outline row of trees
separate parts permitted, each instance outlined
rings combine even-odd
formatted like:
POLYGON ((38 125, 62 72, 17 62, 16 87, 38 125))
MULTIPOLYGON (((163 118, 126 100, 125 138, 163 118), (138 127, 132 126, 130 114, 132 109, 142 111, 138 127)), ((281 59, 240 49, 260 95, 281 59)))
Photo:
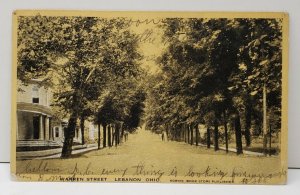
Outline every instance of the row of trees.
POLYGON ((116 147, 120 143, 126 133, 135 131, 139 125, 144 106, 145 94, 143 90, 142 86, 135 86, 139 81, 132 82, 128 80, 127 83, 123 78, 123 81, 118 83, 114 82, 114 84, 110 85, 109 90, 113 90, 109 93, 105 92, 100 98, 101 99, 100 104, 95 112, 93 117, 95 122, 98 126, 98 148, 100 148, 100 124, 103 128, 103 147, 112 146, 114 141, 109 142, 110 139, 115 140, 116 147), (110 133, 112 129, 113 134, 110 133), (108 141, 106 144, 106 138, 108 141))
MULTIPOLYGON (((142 57, 138 51, 138 44, 136 35, 131 32, 129 28, 131 24, 122 18, 107 19, 103 18, 87 17, 53 17, 36 15, 38 16, 18 17, 18 78, 25 84, 34 77, 43 80, 42 85, 49 85, 54 93, 53 108, 57 113, 58 118, 68 118, 68 123, 65 133, 65 138, 61 157, 67 158, 71 156, 74 134, 79 120, 82 131, 82 137, 84 143, 84 120, 91 120, 105 127, 103 134, 106 134, 106 125, 114 124, 117 135, 123 134, 124 128, 131 130, 135 128, 139 122, 139 118, 142 108, 142 102, 144 97, 139 83, 139 79, 143 73, 140 68, 139 62, 142 57)), ((115 135, 117 143, 119 143, 120 137, 115 135)))
MULTIPOLYGON (((210 148, 210 132, 213 131, 214 149, 219 150, 219 128, 223 125, 226 148, 228 152, 229 131, 233 131, 235 135, 237 154, 243 153, 242 135, 245 135, 246 146, 251 146, 251 135, 259 135, 264 138, 263 147, 266 152, 267 134, 281 131, 281 77, 282 55, 281 46, 282 36, 281 21, 276 19, 176 19, 168 19, 160 26, 165 29, 164 38, 169 41, 169 46, 158 60, 161 70, 160 74, 150 76, 152 83, 148 88, 146 121, 148 127, 155 131, 159 129, 166 131, 171 138, 182 137, 184 130, 190 132, 189 137, 193 139, 192 131, 198 132, 198 124, 205 124, 207 128, 207 144, 210 148)), ((196 133, 196 142, 198 143, 198 133, 196 133)))

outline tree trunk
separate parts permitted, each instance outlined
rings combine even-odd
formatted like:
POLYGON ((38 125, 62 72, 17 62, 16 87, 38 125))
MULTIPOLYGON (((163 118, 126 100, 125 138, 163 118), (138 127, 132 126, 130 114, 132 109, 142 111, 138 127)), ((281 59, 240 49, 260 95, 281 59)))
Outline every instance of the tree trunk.
POLYGON ((193 127, 192 125, 189 125, 191 134, 191 140, 190 144, 193 145, 194 141, 193 136, 193 130, 194 132, 193 127))
POLYGON ((83 115, 81 115, 80 122, 81 135, 82 141, 82 145, 86 144, 85 143, 85 138, 84 129, 84 125, 85 119, 83 115))
POLYGON ((188 132, 187 140, 188 145, 190 142, 190 129, 188 124, 187 127, 187 134, 188 132))
POLYGON ((215 151, 219 150, 219 146, 218 141, 219 137, 218 124, 216 120, 215 119, 214 126, 214 149, 215 151))
POLYGON ((269 156, 271 156, 272 150, 272 144, 271 146, 272 142, 272 133, 271 124, 269 127, 269 156))
POLYGON ((228 153, 228 133, 227 120, 226 111, 224 111, 223 115, 224 113, 224 122, 225 136, 225 141, 226 153, 228 153))
POLYGON ((266 86, 264 83, 263 88, 263 144, 264 154, 267 155, 267 135, 268 137, 267 132, 268 134, 267 125, 267 102, 266 98, 267 94, 266 90, 266 86))
POLYGON ((97 125, 98 127, 98 149, 100 149, 101 138, 100 129, 100 125, 99 121, 97 125))
POLYGON ((112 146, 111 143, 111 126, 109 123, 108 128, 108 146, 111 147, 112 146))
POLYGON ((114 139, 115 147, 117 147, 118 143, 118 127, 116 126, 114 134, 114 139))
POLYGON ((225 120, 224 124, 225 134, 225 141, 226 153, 228 153, 228 130, 227 123, 225 120))
POLYGON ((168 142, 169 138, 169 128, 170 128, 168 124, 166 124, 166 134, 165 138, 168 142))
POLYGON ((199 144, 199 136, 200 138, 199 134, 199 130, 198 125, 197 123, 195 127, 196 133, 196 146, 200 145, 199 144))
POLYGON ((185 132, 186 136, 185 134, 186 138, 185 142, 188 143, 189 143, 189 130, 187 125, 185 123, 185 128, 184 126, 185 130, 185 132))
POLYGON ((241 126, 240 121, 240 117, 238 113, 237 113, 234 120, 235 127, 236 143, 237 155, 242 154, 243 152, 242 141, 241 126))
POLYGON ((211 140, 210 135, 210 129, 211 128, 207 127, 207 148, 210 148, 211 142, 211 141, 210 138, 211 140))
POLYGON ((121 125, 121 136, 120 141, 123 142, 124 138, 124 134, 125 128, 123 126, 123 122, 121 125))
POLYGON ((115 139, 115 147, 117 147, 119 143, 119 138, 120 124, 118 121, 115 126, 115 131, 114 135, 115 139))
POLYGON ((184 133, 185 133, 184 129, 184 125, 182 125, 181 128, 181 140, 179 141, 184 141, 185 140, 185 136, 184 133))
POLYGON ((247 97, 246 103, 245 118, 245 135, 246 145, 248 148, 251 144, 251 137, 250 133, 251 123, 252 109, 250 97, 247 97))
POLYGON ((186 125, 184 123, 184 138, 185 136, 184 140, 185 138, 185 143, 187 143, 188 137, 188 130, 186 125))
POLYGON ((106 136, 107 132, 106 134, 107 130, 106 129, 107 126, 104 122, 103 127, 103 148, 107 147, 106 146, 106 144, 107 134, 106 136))
POLYGON ((111 142, 111 146, 114 146, 115 142, 114 144, 115 136, 115 125, 112 125, 111 130, 112 128, 112 135, 111 142))
POLYGON ((64 141, 62 151, 61 157, 63 158, 67 158, 71 157, 72 152, 73 140, 73 139, 75 135, 75 131, 77 119, 77 113, 72 113, 71 117, 69 119, 67 128, 65 132, 64 133, 65 138, 64 141))

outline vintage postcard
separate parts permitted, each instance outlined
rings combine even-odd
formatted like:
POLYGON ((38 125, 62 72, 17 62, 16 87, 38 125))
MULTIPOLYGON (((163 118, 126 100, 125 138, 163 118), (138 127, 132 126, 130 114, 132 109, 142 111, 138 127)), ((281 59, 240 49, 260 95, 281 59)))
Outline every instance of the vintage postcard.
POLYGON ((283 13, 193 12, 129 12, 107 11, 63 11, 22 10, 13 12, 13 80, 12 113, 12 160, 11 171, 14 179, 20 181, 105 182, 191 183, 220 184, 285 184, 287 177, 287 151, 288 51, 288 15, 283 13))

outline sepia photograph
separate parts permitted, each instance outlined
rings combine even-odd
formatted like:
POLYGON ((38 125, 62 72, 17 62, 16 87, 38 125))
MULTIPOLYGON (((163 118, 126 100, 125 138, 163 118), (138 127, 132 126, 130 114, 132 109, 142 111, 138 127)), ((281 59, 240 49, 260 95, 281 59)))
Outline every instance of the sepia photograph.
POLYGON ((287 128, 288 17, 287 13, 223 12, 147 12, 19 10, 13 13, 13 75, 11 172, 15 180, 20 181, 99 182, 123 182, 217 184, 285 184, 287 177, 287 128))

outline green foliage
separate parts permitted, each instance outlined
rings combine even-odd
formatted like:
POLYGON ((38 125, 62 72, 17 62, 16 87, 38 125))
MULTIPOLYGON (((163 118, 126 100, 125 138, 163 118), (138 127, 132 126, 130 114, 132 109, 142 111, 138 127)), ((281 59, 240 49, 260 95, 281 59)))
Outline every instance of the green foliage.
POLYGON ((18 17, 19 28, 18 33, 18 79, 26 84, 31 78, 37 78, 50 85, 54 94, 53 106, 58 108, 54 110, 63 110, 69 118, 69 121, 63 149, 63 156, 67 158, 70 154, 77 118, 92 116, 100 110, 113 110, 106 117, 110 117, 110 120, 123 120, 131 108, 126 107, 127 103, 131 101, 126 97, 135 91, 128 86, 136 85, 130 82, 137 82, 134 78, 141 74, 139 63, 141 56, 138 51, 138 42, 135 34, 131 32, 129 22, 123 18, 113 18, 109 19, 92 17, 53 17, 36 15, 29 17, 18 17), (125 93, 120 84, 126 81, 128 87, 125 93), (108 95, 102 100, 103 94, 106 90, 108 95), (102 102, 104 107, 100 108, 102 102))
MULTIPOLYGON (((262 84, 266 83, 268 90, 268 102, 270 118, 280 118, 281 96, 281 21, 274 19, 175 19, 166 19, 166 22, 162 26, 165 30, 164 39, 169 41, 168 48, 158 60, 162 70, 160 74, 151 79, 152 83, 149 87, 146 105, 148 126, 154 130, 159 129, 166 129, 167 124, 176 127, 186 124, 195 124, 204 123, 210 126, 215 124, 222 125, 230 119, 240 113, 243 127, 246 120, 246 114, 251 107, 250 120, 261 121, 262 103, 262 84)), ((279 122, 272 119, 269 123, 276 124, 277 129, 280 129, 279 122)))
POLYGON ((90 113, 91 107, 90 102, 95 101, 110 81, 111 77, 124 77, 139 74, 138 61, 141 57, 137 50, 137 42, 134 35, 128 29, 128 24, 123 18, 107 19, 88 17, 49 17, 36 15, 32 17, 19 17, 18 46, 18 78, 25 83, 30 79, 35 78, 42 78, 50 83, 54 91, 55 105, 63 108, 69 112, 76 111, 76 112, 83 111, 90 113))
MULTIPOLYGON (((38 78, 52 87, 54 94, 53 109, 69 117, 69 122, 75 123, 78 117, 93 118, 96 123, 106 124, 123 122, 125 128, 132 131, 141 123, 141 118, 147 122, 147 127, 154 131, 167 131, 176 137, 185 126, 193 127, 198 124, 204 124, 208 127, 213 126, 218 131, 218 126, 225 125, 232 120, 242 129, 248 130, 254 125, 254 129, 261 129, 263 117, 261 113, 263 109, 263 87, 267 87, 267 99, 268 119, 273 131, 279 131, 281 126, 281 95, 282 43, 281 21, 276 19, 194 19, 169 18, 159 25, 164 30, 163 41, 167 46, 157 60, 160 71, 154 75, 144 73, 141 69, 139 64, 142 57, 139 51, 139 40, 130 28, 131 23, 123 18, 65 17, 49 17, 37 15, 29 17, 19 17, 18 44, 18 79, 25 83, 34 78, 38 78)), ((75 124, 68 131, 73 132, 75 124)))

